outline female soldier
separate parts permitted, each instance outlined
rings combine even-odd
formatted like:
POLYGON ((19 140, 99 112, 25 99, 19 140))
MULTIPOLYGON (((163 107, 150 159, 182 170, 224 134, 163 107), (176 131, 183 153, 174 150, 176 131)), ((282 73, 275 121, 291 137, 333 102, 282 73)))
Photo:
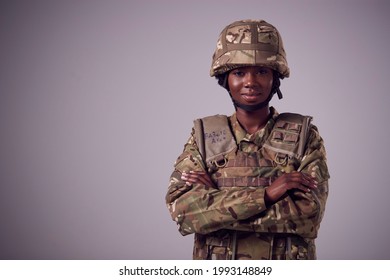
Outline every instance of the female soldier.
POLYGON ((316 259, 315 241, 324 213, 328 190, 329 175, 326 163, 326 155, 322 140, 316 127, 311 124, 311 117, 290 113, 279 114, 269 103, 275 92, 281 99, 280 80, 290 75, 280 34, 274 26, 262 20, 236 21, 224 28, 220 35, 212 62, 211 75, 217 78, 220 85, 227 89, 235 107, 235 113, 229 117, 218 115, 196 120, 192 133, 181 154, 175 164, 166 198, 166 202, 172 218, 178 224, 180 233, 184 235, 195 233, 193 259, 316 259))

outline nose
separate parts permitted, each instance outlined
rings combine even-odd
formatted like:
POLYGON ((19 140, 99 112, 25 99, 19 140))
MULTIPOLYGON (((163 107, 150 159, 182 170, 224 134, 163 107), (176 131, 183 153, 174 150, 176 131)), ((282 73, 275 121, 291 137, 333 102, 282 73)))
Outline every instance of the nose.
POLYGON ((245 87, 252 87, 254 86, 256 81, 255 74, 250 72, 248 72, 248 74, 247 72, 245 76, 244 83, 245 87))

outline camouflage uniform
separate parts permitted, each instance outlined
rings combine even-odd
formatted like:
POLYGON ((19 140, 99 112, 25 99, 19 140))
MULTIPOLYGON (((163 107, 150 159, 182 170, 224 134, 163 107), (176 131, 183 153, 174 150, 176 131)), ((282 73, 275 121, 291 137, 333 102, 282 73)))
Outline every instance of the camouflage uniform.
POLYGON ((234 113, 229 119, 238 149, 228 154, 228 162, 224 167, 211 170, 206 166, 201 156, 193 133, 186 144, 183 152, 177 160, 171 178, 166 200, 171 216, 178 224, 180 233, 184 235, 195 233, 193 259, 315 259, 315 240, 324 213, 328 190, 328 180, 329 176, 326 163, 326 155, 322 140, 315 125, 311 125, 306 148, 302 161, 298 162, 289 159, 281 164, 275 162, 269 150, 264 147, 264 143, 273 133, 277 112, 271 108, 273 115, 264 128, 249 136, 240 125, 234 113), (314 173, 319 186, 317 190, 307 193, 297 190, 291 190, 278 202, 267 208, 264 201, 264 190, 284 172, 288 172, 288 167, 310 174, 314 173), (181 172, 198 171, 208 171, 218 188, 210 188, 200 184, 187 185, 181 179, 181 172), (236 254, 232 256, 234 249, 236 254))
MULTIPOLYGON (((172 218, 177 224, 182 235, 195 234, 193 259, 316 259, 315 242, 323 215, 328 194, 328 181, 329 177, 323 141, 314 125, 310 124, 306 144, 301 156, 293 154, 279 155, 272 143, 279 143, 296 146, 300 140, 299 134, 302 130, 302 125, 288 120, 283 122, 275 109, 271 108, 271 117, 263 129, 249 135, 238 122, 235 113, 228 118, 228 130, 233 136, 234 148, 225 154, 222 163, 216 160, 212 163, 205 159, 194 129, 180 156, 175 163, 166 198, 166 202, 172 218), (315 176, 319 188, 306 193, 296 189, 290 190, 275 203, 267 207, 264 200, 265 189, 284 173, 295 170, 315 176), (188 185, 181 178, 181 173, 192 171, 208 172, 216 187, 212 188, 199 183, 188 185)), ((210 75, 218 77, 237 67, 254 65, 269 67, 278 73, 278 78, 282 79, 290 75, 281 38, 276 28, 264 21, 255 21, 247 20, 232 23, 221 32, 213 58, 210 75)), ((224 132, 205 136, 217 142, 224 138, 224 132)), ((279 90, 278 86, 271 94, 279 90)))

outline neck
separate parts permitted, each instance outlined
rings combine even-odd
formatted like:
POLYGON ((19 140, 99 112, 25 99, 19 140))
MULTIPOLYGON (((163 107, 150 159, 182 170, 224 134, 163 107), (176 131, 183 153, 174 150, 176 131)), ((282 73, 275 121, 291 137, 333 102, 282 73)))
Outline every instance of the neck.
POLYGON ((246 111, 240 108, 236 108, 236 113, 237 119, 243 128, 250 134, 251 134, 259 130, 264 127, 269 119, 270 115, 269 105, 266 106, 258 110, 251 112, 246 111))

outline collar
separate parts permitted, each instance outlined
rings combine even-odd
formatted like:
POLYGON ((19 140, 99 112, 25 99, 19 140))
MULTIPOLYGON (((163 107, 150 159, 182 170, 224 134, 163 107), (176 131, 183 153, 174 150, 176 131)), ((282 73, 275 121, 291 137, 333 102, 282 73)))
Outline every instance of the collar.
POLYGON ((259 130, 252 134, 247 133, 245 130, 238 121, 237 118, 236 113, 235 113, 230 117, 230 121, 232 128, 237 144, 239 144, 241 141, 252 142, 259 146, 263 143, 265 139, 267 139, 275 123, 275 119, 279 114, 274 107, 270 107, 270 111, 271 117, 263 128, 259 130))

